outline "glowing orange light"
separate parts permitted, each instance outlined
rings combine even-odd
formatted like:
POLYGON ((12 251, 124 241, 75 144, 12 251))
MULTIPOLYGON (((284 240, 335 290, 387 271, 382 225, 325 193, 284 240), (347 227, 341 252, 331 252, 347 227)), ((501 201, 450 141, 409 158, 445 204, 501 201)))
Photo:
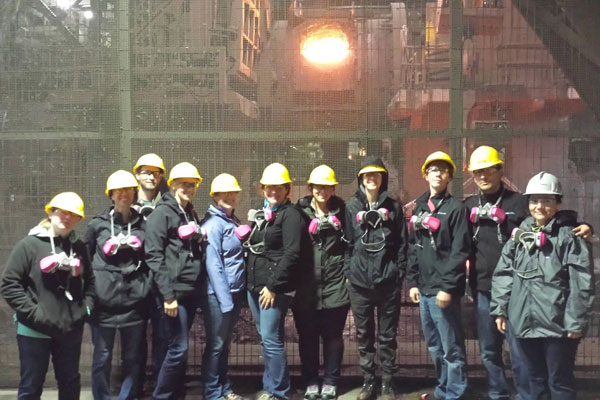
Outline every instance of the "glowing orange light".
POLYGON ((323 26, 309 33, 301 46, 301 54, 310 62, 316 64, 334 64, 339 63, 346 59, 350 53, 350 47, 347 35, 340 29, 327 26, 323 26))

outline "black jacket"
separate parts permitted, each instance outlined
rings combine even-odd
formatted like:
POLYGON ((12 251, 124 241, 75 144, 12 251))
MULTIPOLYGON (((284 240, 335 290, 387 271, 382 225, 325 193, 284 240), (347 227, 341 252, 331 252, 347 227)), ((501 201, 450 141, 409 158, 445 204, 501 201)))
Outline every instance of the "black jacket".
MULTIPOLYGON (((435 245, 433 245, 428 231, 423 229, 413 229, 410 235, 410 247, 407 279, 409 288, 417 287, 422 295, 435 296, 440 290, 456 296, 463 296, 465 287, 466 262, 471 252, 471 233, 469 228, 468 213, 464 204, 446 192, 432 197, 432 201, 436 207, 432 214, 441 221, 439 229, 432 235, 435 245)), ((429 212, 428 201, 431 192, 427 191, 416 200, 413 216, 417 216, 424 212, 429 212)))
POLYGON ((6 262, 0 291, 10 307, 15 310, 17 320, 28 327, 51 337, 56 337, 83 325, 88 315, 88 308, 93 311, 94 301, 94 278, 90 265, 86 247, 81 240, 73 240, 74 234, 69 238, 54 237, 56 253, 64 252, 70 254, 71 248, 76 257, 81 259, 81 275, 73 278, 70 272, 58 270, 53 273, 43 273, 40 268, 41 259, 52 254, 48 229, 37 226, 30 231, 29 235, 17 243, 6 262), (72 301, 67 298, 66 290, 72 295, 72 301))
MULTIPOLYGON (((311 254, 303 259, 312 266, 313 275, 306 286, 298 289, 296 299, 301 299, 300 305, 309 305, 319 310, 339 307, 349 304, 349 298, 347 289, 344 283, 346 278, 344 272, 344 258, 347 243, 343 239, 345 228, 345 202, 337 196, 332 196, 328 203, 329 215, 334 215, 340 220, 342 227, 340 231, 330 228, 319 230, 315 235, 309 234, 311 246, 308 250, 311 254)), ((307 196, 300 199, 298 203, 302 211, 307 227, 312 219, 317 217, 312 205, 313 196, 307 196)))
MULTIPOLYGON (((111 237, 111 212, 114 207, 110 207, 100 214, 94 217, 89 224, 85 239, 92 262, 92 268, 94 272, 97 304, 90 322, 104 326, 115 327, 131 325, 143 322, 148 317, 148 296, 152 283, 152 278, 150 271, 145 262, 143 248, 136 251, 130 248, 122 248, 114 255, 106 255, 103 251, 103 246, 111 237)), ((138 237, 143 244, 145 236, 145 222, 142 216, 132 208, 130 217, 131 229, 130 234, 138 237)), ((128 224, 123 222, 120 213, 114 212, 114 235, 121 233, 128 234, 128 224)))
MULTIPOLYGON (((358 189, 346 205, 346 217, 345 236, 349 242, 347 248, 345 260, 345 273, 352 284, 364 288, 373 289, 382 284, 389 284, 400 285, 405 273, 407 258, 407 248, 408 242, 406 224, 400 204, 391 198, 387 196, 388 173, 382 173, 383 178, 377 202, 376 209, 387 209, 389 213, 389 219, 380 223, 374 228, 367 223, 357 223, 357 214, 362 211, 371 210, 359 177, 358 189), (381 243, 381 245, 369 245, 372 243, 381 243)), ((363 166, 370 164, 378 165, 385 168, 381 159, 367 158, 363 166)))
POLYGON ((473 245, 473 254, 471 258, 469 282, 471 287, 480 291, 490 291, 493 271, 499 259, 504 243, 508 240, 513 229, 517 227, 529 214, 527 197, 503 187, 495 194, 489 195, 481 194, 469 197, 464 201, 469 213, 472 208, 484 205, 488 202, 506 211, 506 219, 500 226, 502 241, 498 240, 498 224, 490 219, 480 219, 478 223, 472 224, 472 230, 474 234, 473 245), (503 196, 498 203, 499 197, 503 196))
MULTIPOLYGON (((287 200, 279 206, 275 214, 275 219, 267 224, 262 230, 257 230, 248 238, 249 245, 256 245, 264 240, 264 252, 257 254, 249 250, 247 266, 247 287, 249 291, 259 293, 265 285, 270 291, 281 294, 291 292, 297 289, 299 282, 309 276, 309 266, 301 260, 302 254, 308 254, 307 250, 301 251, 309 248, 307 228, 300 208, 287 200)), ((255 228, 255 222, 251 227, 255 228)), ((257 209, 263 208, 260 205, 257 209)))
MULTIPOLYGON (((583 239, 575 236, 572 230, 576 223, 576 214, 571 211, 559 211, 555 216, 542 230, 548 241, 542 248, 534 247, 529 251, 520 243, 509 240, 504 247, 493 276, 492 297, 490 308, 490 315, 507 317, 517 338, 566 337, 568 332, 586 332, 589 323, 594 301, 594 284, 593 261, 590 244, 583 239)), ((521 223, 521 228, 526 231, 531 231, 534 224, 534 217, 529 217, 521 223)))
POLYGON ((199 240, 195 238, 184 240, 180 239, 178 233, 179 227, 195 220, 199 226, 199 219, 193 208, 192 204, 188 203, 184 214, 174 196, 170 193, 165 193, 157 204, 155 209, 148 217, 146 224, 146 236, 144 246, 147 264, 154 274, 154 282, 159 293, 164 301, 192 296, 200 290, 201 268, 202 261, 199 240))

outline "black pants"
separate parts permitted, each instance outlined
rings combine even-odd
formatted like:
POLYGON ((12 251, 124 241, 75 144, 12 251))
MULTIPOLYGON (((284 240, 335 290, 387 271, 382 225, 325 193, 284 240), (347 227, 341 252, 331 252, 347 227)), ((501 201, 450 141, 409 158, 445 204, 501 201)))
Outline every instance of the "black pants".
POLYGON ((302 375, 307 385, 318 384, 319 360, 320 347, 318 342, 321 336, 323 340, 323 365, 324 371, 323 384, 336 386, 339 380, 344 349, 343 331, 347 317, 349 306, 336 307, 338 308, 315 310, 306 310, 294 307, 293 312, 294 319, 299 338, 299 353, 302 364, 302 375))
POLYGON ((376 374, 375 349, 375 311, 377 308, 378 342, 379 356, 383 380, 391 379, 396 371, 396 350, 397 346, 396 339, 400 307, 399 301, 400 297, 399 283, 380 285, 374 289, 368 289, 349 284, 348 289, 356 328, 361 371, 365 380, 372 380, 376 374))

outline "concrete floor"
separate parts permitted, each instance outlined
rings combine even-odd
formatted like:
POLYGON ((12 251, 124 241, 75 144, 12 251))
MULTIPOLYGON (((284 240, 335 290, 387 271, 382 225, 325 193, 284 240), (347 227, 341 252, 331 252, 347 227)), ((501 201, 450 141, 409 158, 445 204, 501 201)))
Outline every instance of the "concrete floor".
MULTIPOLYGON (((434 385, 430 379, 416 378, 398 378, 396 382, 398 395, 396 400, 419 400, 424 393, 430 394, 426 400, 433 400, 432 392, 434 385)), ((249 377, 237 376, 232 379, 234 390, 249 400, 254 400, 260 395, 261 384, 260 377, 253 376, 249 377)), ((355 400, 360 389, 361 381, 356 378, 343 378, 339 386, 339 400, 355 400)), ((578 400, 600 400, 600 382, 586 380, 578 382, 578 400)), ((480 378, 470 382, 469 390, 466 400, 487 400, 485 384, 480 378)), ((201 385, 197 378, 192 378, 186 383, 187 393, 186 400, 199 400, 203 398, 201 385)), ((303 400, 303 391, 298 380, 293 378, 292 383, 293 388, 291 396, 291 400, 303 400)), ((13 400, 18 396, 15 388, 0 389, 0 400, 13 400)), ((54 400, 58 398, 57 390, 49 387, 44 390, 41 400, 54 400)), ((81 394, 80 400, 93 400, 90 387, 84 387, 81 394)), ((150 400, 149 394, 152 388, 147 386, 145 396, 139 400, 150 400)))

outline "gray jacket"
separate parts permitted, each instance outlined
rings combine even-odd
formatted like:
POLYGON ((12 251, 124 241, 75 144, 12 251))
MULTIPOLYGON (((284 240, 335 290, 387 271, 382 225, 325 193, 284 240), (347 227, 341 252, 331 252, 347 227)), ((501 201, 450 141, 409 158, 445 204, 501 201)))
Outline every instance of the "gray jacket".
MULTIPOLYGON (((585 332, 589 321, 594 298, 593 260, 589 243, 573 234, 571 229, 576 223, 576 215, 572 212, 561 211, 541 230, 547 236, 547 242, 542 248, 534 247, 528 251, 522 243, 510 240, 506 243, 492 278, 492 297, 490 309, 490 315, 507 317, 517 338, 566 337, 568 332, 585 332)), ((519 227, 525 231, 531 231, 534 224, 533 217, 527 217, 519 227)))

